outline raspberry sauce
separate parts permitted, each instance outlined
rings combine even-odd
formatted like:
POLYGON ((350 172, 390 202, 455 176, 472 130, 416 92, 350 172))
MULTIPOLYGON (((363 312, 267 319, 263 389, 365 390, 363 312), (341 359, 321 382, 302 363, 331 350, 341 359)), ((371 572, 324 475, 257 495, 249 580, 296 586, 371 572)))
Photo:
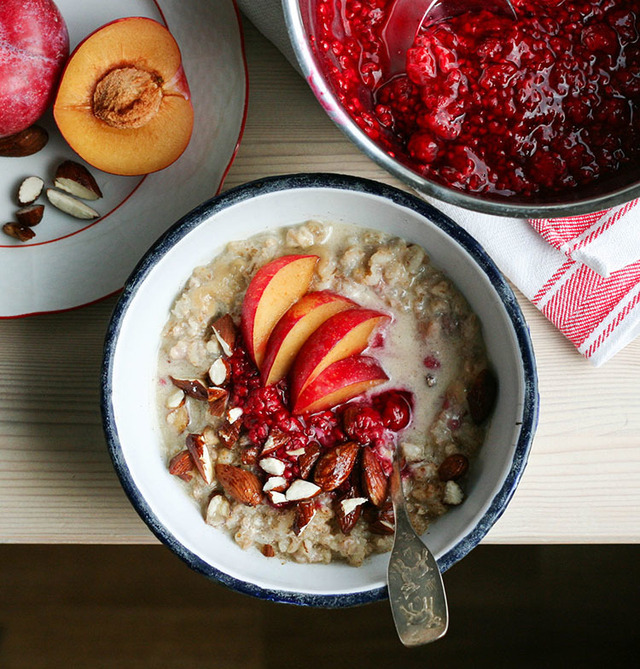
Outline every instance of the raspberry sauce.
POLYGON ((382 38, 382 31, 392 0, 317 0, 315 46, 338 98, 362 130, 395 157, 425 177, 462 191, 509 197, 541 196, 592 184, 625 170, 637 168, 640 162, 640 47, 639 32, 640 0, 513 0, 519 17, 517 21, 485 11, 465 14, 421 30, 407 56, 406 73, 384 82, 386 51, 382 38))

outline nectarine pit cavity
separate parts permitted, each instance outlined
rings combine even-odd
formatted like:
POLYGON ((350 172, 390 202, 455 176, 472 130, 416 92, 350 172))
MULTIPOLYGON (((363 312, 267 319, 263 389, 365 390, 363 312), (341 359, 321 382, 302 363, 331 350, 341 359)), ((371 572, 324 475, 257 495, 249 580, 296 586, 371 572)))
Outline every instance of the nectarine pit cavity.
POLYGON ((93 113, 96 117, 108 125, 118 129, 126 129, 139 128, 147 124, 158 112, 163 98, 162 77, 157 73, 144 70, 132 65, 112 69, 99 80, 95 88, 92 101, 93 113))

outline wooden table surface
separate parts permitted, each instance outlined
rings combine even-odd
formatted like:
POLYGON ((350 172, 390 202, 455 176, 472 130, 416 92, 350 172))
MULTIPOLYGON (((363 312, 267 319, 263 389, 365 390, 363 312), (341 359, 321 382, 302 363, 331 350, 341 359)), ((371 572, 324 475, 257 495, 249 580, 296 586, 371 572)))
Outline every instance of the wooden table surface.
MULTIPOLYGON (((123 493, 111 465, 101 427, 99 407, 99 379, 104 334, 116 297, 72 312, 0 321, 0 543, 153 543, 157 541, 140 520, 123 493)), ((485 543, 640 543, 640 338, 599 369, 586 362, 529 302, 517 295, 531 330, 538 364, 541 400, 540 422, 527 469, 510 506, 485 539, 485 543)), ((330 122, 303 81, 275 49, 252 26, 244 24, 250 79, 250 103, 245 132, 239 152, 225 184, 225 189, 267 175, 309 171, 343 172, 402 186, 358 151, 330 122)))

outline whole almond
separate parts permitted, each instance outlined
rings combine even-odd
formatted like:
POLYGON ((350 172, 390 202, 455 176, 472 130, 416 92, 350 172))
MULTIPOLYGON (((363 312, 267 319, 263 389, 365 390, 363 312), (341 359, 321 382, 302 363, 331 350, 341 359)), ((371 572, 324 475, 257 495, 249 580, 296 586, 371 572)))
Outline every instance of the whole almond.
POLYGON ((218 463, 215 467, 215 471, 216 477, 227 495, 238 502, 251 506, 255 506, 262 501, 262 494, 260 481, 252 472, 233 465, 218 463))
POLYGON ((371 448, 365 447, 362 453, 361 469, 362 475, 361 477, 363 490, 372 503, 376 506, 380 507, 385 501, 387 497, 388 481, 378 458, 371 448))
POLYGON ((465 475, 468 470, 469 464, 468 458, 464 455, 460 453, 456 453, 445 458, 438 469, 438 476, 441 481, 454 481, 465 475))
POLYGON ((47 131, 40 126, 34 125, 16 134, 0 138, 0 157, 25 157, 36 153, 42 149, 47 144, 49 137, 47 131))
POLYGON ((318 485, 325 491, 330 491, 334 490, 347 480, 355 464, 359 449, 359 445, 355 442, 348 442, 334 447, 325 453, 317 462, 314 473, 314 481, 318 485))

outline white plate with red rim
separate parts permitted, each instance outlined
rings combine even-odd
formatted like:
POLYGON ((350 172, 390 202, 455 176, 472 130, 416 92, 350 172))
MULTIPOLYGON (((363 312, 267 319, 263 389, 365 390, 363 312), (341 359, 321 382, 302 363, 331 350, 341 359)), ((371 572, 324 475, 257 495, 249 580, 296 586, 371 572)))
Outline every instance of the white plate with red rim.
MULTIPOLYGON (((120 290, 130 272, 150 245, 179 218, 199 203, 219 192, 239 146, 246 116, 248 81, 240 17, 235 0, 114 0, 100 3, 76 0, 55 0, 69 28, 71 50, 90 33, 110 21, 127 16, 143 16, 155 19, 167 26, 179 44, 195 111, 193 136, 185 152, 176 162, 163 170, 143 177, 127 177, 108 174, 89 166, 105 197, 90 204, 102 215, 94 221, 80 221, 59 211, 49 204, 44 194, 36 201, 45 205, 45 214, 32 241, 22 243, 4 234, 0 234, 0 319, 71 309, 97 301, 120 290)), ((3 223, 10 221, 18 207, 16 196, 21 180, 30 175, 41 176, 50 187, 56 166, 65 159, 83 162, 66 143, 57 129, 50 109, 38 123, 48 130, 50 138, 46 147, 38 153, 24 158, 0 158, 0 209, 3 223)))

